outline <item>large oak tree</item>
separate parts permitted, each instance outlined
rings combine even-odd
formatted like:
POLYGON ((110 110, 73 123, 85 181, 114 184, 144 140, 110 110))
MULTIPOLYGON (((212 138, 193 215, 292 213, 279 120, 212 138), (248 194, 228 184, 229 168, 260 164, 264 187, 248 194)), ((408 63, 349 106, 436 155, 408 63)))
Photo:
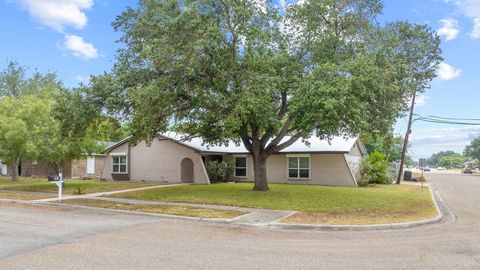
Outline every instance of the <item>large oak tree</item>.
POLYGON ((438 37, 428 28, 402 23, 380 28, 375 22, 375 18, 382 10, 381 0, 306 0, 289 6, 284 10, 269 1, 243 0, 140 0, 136 8, 129 8, 117 17, 113 27, 123 34, 115 66, 112 73, 93 78, 89 94, 93 100, 130 122, 134 142, 141 140, 151 141, 160 132, 172 129, 193 136, 200 136, 210 144, 221 144, 233 140, 244 145, 253 157, 255 181, 254 190, 268 190, 266 161, 269 156, 312 134, 327 140, 335 136, 351 136, 365 132, 386 132, 407 107, 407 101, 412 95, 412 85, 421 79, 423 83, 432 79, 439 60, 438 37), (429 72, 419 75, 411 67, 417 65, 408 56, 406 43, 422 38, 433 45, 424 49, 428 61, 418 69, 427 68, 429 72))

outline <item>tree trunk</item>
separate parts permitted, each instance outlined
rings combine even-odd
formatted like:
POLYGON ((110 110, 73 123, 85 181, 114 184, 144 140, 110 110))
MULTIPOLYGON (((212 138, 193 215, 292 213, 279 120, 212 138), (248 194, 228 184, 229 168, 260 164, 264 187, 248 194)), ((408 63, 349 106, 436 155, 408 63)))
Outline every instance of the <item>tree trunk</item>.
POLYGON ((254 184, 253 191, 269 191, 268 183, 267 180, 267 176, 266 163, 267 155, 264 153, 254 153, 252 154, 254 166, 254 174, 255 180, 254 184))
POLYGON ((413 93, 408 122, 407 130, 405 135, 403 147, 400 161, 399 170, 396 183, 398 186, 401 182, 403 171, 404 162, 408 146, 409 137, 411 132, 412 121, 415 103, 416 95, 416 89, 413 93))
POLYGON ((13 169, 12 174, 12 181, 17 181, 18 179, 19 167, 19 163, 18 159, 15 159, 12 164, 13 169))

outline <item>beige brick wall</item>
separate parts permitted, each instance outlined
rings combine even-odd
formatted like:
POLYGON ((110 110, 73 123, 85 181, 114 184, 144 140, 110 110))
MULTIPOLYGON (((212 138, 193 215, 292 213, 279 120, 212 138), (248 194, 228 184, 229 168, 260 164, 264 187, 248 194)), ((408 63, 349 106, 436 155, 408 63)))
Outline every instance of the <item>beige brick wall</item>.
MULTIPOLYGON (((21 166, 21 176, 44 177, 48 176, 49 175, 55 175, 56 173, 51 167, 48 163, 43 162, 39 161, 35 164, 31 161, 22 161, 21 166)), ((71 163, 68 162, 63 164, 62 163, 61 167, 63 174, 65 178, 70 178, 72 174, 70 173, 72 172, 71 167, 72 169, 71 163)), ((8 172, 10 176, 12 172, 12 167, 10 166, 8 172)))
POLYGON ((86 171, 87 173, 87 163, 86 159, 81 159, 79 160, 73 160, 72 163, 72 178, 80 178, 85 177, 87 176, 86 171))

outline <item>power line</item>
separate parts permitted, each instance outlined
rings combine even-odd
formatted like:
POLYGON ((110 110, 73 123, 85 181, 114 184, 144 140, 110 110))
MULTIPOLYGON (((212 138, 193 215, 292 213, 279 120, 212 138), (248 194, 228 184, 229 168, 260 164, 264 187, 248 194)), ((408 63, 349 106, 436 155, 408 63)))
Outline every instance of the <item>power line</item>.
POLYGON ((469 122, 451 121, 438 119, 434 118, 424 117, 420 117, 415 119, 416 121, 420 121, 434 123, 444 124, 459 125, 474 125, 472 126, 479 125, 480 127, 480 123, 469 122))
POLYGON ((473 121, 480 121, 480 119, 478 118, 459 118, 449 117, 433 116, 435 115, 422 116, 418 114, 413 114, 416 116, 427 118, 434 118, 448 120, 456 120, 473 121))

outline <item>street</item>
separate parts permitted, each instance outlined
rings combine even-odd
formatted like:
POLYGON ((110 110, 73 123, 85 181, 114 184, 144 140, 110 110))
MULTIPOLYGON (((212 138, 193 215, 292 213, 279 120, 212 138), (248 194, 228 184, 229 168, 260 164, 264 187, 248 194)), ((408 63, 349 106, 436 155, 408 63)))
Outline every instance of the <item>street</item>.
POLYGON ((411 229, 388 231, 297 231, 271 230, 185 221, 166 220, 161 218, 138 215, 33 206, 0 204, 0 269, 480 269, 480 176, 436 173, 426 173, 432 183, 438 188, 444 200, 456 216, 456 221, 411 229))

